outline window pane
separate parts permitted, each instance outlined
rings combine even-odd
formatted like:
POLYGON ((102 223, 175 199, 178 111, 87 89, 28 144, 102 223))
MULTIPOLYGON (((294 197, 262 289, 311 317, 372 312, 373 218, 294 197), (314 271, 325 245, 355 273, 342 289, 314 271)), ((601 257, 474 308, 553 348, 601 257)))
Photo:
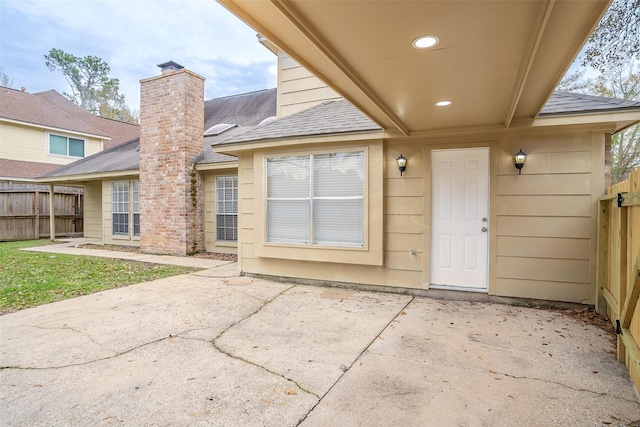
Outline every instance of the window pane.
POLYGON ((222 176, 216 178, 216 239, 220 241, 237 241, 237 215, 238 209, 237 194, 237 175, 232 176, 222 176))
POLYGON ((217 228, 217 240, 224 241, 237 241, 237 215, 217 215, 216 218, 217 228))
POLYGON ((309 222, 310 218, 309 211, 309 203, 307 200, 301 201, 279 200, 269 200, 267 203, 267 242, 283 242, 309 244, 309 222))
POLYGON ((310 160, 309 156, 292 157, 274 158, 267 159, 267 198, 302 198, 309 197, 310 187, 310 175, 309 164, 310 160))
POLYGON ((365 171, 364 164, 364 152, 356 152, 354 153, 339 153, 318 155, 314 156, 314 197, 339 197, 360 196, 364 196, 364 175, 365 171))
POLYGON ((128 235, 128 214, 124 213, 114 213, 112 217, 113 221, 112 228, 113 226, 113 234, 124 235, 128 235))
POLYGON ((134 213, 133 218, 134 222, 133 226, 134 230, 134 236, 140 236, 140 214, 138 213, 134 213))
POLYGON ((50 135, 50 147, 49 152, 52 154, 67 155, 67 138, 65 137, 54 135, 50 135))
POLYGON ((69 155, 71 156, 80 157, 84 157, 84 141, 79 139, 69 138, 69 155))
POLYGON ((364 199, 357 199, 355 200, 314 200, 314 233, 315 237, 314 244, 319 245, 339 245, 360 246, 364 246, 364 228, 363 224, 364 216, 364 199))
POLYGON ((132 209, 133 213, 138 213, 140 212, 139 205, 139 181, 133 181, 132 184, 132 202, 133 204, 132 209))

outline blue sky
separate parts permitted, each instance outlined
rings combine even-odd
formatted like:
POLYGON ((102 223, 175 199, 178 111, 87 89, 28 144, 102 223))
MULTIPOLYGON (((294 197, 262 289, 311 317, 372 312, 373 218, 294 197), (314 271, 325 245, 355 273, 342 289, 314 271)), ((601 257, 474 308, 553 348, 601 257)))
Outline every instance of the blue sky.
POLYGON ((276 56, 257 41, 255 32, 214 0, 0 0, 0 66, 12 81, 14 87, 24 87, 31 93, 54 89, 60 92, 70 92, 69 86, 60 71, 51 71, 46 67, 44 56, 53 47, 78 56, 92 55, 100 57, 111 66, 111 76, 120 79, 121 93, 125 94, 130 107, 139 110, 139 80, 159 74, 158 64, 172 60, 205 77, 205 99, 262 89, 276 87, 276 56))

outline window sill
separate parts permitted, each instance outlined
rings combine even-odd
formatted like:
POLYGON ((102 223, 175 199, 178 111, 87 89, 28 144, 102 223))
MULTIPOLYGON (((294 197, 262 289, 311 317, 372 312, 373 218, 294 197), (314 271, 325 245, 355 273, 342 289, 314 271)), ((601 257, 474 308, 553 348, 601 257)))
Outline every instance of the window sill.
POLYGON ((131 240, 131 238, 127 235, 113 235, 111 236, 113 240, 131 240))
POLYGON ((383 265, 383 252, 381 249, 356 247, 324 247, 293 245, 288 245, 269 243, 257 243, 255 246, 255 254, 259 257, 289 259, 301 261, 329 262, 331 263, 350 264, 373 265, 379 266, 383 265))
POLYGON ((213 243, 217 246, 226 247, 233 247, 237 248, 238 246, 237 242, 223 241, 215 241, 215 243, 213 243))

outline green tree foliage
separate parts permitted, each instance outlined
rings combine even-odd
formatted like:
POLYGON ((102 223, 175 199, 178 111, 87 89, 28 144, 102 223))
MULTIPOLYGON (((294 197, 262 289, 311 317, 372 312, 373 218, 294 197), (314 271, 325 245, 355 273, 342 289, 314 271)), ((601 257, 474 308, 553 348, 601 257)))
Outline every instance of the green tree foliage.
POLYGON ((61 71, 71 88, 71 94, 64 93, 70 100, 93 114, 97 114, 103 117, 112 118, 137 124, 137 114, 128 108, 125 101, 125 96, 119 93, 119 80, 109 76, 110 68, 108 64, 99 57, 91 56, 79 57, 55 48, 45 55, 46 65, 51 71, 61 71))
POLYGON ((640 0, 613 0, 613 2, 590 37, 583 55, 583 65, 588 65, 603 72, 610 67, 620 66, 640 59, 640 0))
MULTIPOLYGON (((626 179, 630 171, 636 167, 640 166, 640 125, 636 124, 612 136, 611 153, 611 171, 612 183, 616 183, 626 179)), ((602 74, 592 81, 589 92, 595 95, 640 101, 640 72, 635 72, 632 65, 617 67, 602 74)))
POLYGON ((7 75, 2 67, 0 67, 0 86, 11 88, 13 88, 13 79, 8 75, 7 75))

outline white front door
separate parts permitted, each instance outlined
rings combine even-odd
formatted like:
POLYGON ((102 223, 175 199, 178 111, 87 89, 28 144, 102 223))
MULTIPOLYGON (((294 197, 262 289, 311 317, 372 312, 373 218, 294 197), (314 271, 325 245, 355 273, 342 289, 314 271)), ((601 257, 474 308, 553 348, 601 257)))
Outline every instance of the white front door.
POLYGON ((431 152, 432 185, 431 240, 431 261, 430 282, 432 286, 439 287, 464 288, 479 290, 487 290, 488 248, 489 148, 478 149, 458 149, 436 150, 431 152))

